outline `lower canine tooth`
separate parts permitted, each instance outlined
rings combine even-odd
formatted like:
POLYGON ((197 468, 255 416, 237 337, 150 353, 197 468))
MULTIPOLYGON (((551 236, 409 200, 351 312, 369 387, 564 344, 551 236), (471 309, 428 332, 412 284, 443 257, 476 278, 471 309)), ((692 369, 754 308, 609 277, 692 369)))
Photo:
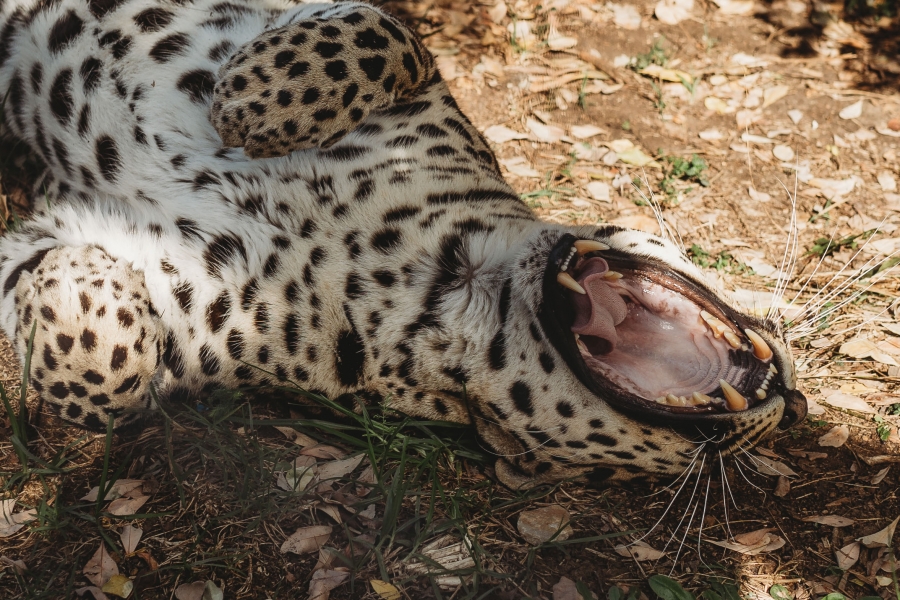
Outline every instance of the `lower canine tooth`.
POLYGON ((564 272, 560 272, 557 276, 558 283, 567 288, 571 290, 580 294, 586 294, 586 292, 582 286, 569 274, 564 272))
POLYGON ((609 250, 609 246, 601 242, 592 240, 578 240, 574 242, 574 246, 580 255, 595 251, 600 251, 609 250))
POLYGON ((724 331, 724 336, 726 340, 732 348, 736 349, 740 348, 741 344, 741 340, 736 334, 729 330, 724 331))
POLYGON ((739 411, 746 410, 749 406, 748 401, 734 388, 723 379, 722 378, 719 382, 729 409, 733 411, 739 411))
POLYGON ((745 329, 745 333, 749 339, 753 347, 753 352, 755 357, 760 360, 768 360, 772 358, 773 352, 763 338, 758 334, 749 328, 745 329))

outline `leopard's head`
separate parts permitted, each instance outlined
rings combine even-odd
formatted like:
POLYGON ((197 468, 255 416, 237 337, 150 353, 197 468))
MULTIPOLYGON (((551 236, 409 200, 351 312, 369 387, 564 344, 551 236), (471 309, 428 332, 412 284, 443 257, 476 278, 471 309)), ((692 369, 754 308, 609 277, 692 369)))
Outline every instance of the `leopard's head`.
POLYGON ((696 266, 670 241, 645 233, 611 226, 567 228, 544 224, 516 249, 515 258, 507 262, 499 302, 501 327, 488 348, 484 378, 472 384, 471 413, 482 438, 500 455, 496 468, 502 481, 515 487, 580 475, 615 480, 679 475, 709 454, 726 456, 753 446, 778 427, 784 429, 805 418, 807 401, 796 388, 796 375, 788 346, 778 321, 756 317, 733 306, 722 293, 712 289, 696 266))

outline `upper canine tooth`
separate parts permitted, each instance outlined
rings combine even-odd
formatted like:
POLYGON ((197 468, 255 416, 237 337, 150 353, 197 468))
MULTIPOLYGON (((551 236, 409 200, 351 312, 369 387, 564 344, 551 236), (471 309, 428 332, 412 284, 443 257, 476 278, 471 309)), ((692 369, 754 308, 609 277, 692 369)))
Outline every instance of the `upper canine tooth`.
POLYGON ((602 277, 607 280, 614 281, 623 278, 623 274, 615 271, 610 270, 603 274, 602 277))
POLYGON ((571 290, 580 294, 586 294, 586 292, 582 286, 569 274, 564 272, 560 272, 557 276, 557 280, 559 284, 571 290))
POLYGON ((609 246, 601 242, 592 240, 576 240, 573 245, 574 245, 580 255, 595 251, 600 251, 609 250, 609 246))
POLYGON ((733 411, 739 411, 746 410, 749 406, 749 404, 745 397, 723 379, 720 379, 719 383, 722 389, 729 409, 733 411))
POLYGON ((724 337, 731 347, 735 349, 740 348, 741 344, 740 338, 734 333, 730 330, 726 330, 724 333, 724 337))
POLYGON ((760 360, 768 360, 772 358, 773 352, 763 338, 758 334, 749 328, 744 331, 752 344, 754 356, 760 360))

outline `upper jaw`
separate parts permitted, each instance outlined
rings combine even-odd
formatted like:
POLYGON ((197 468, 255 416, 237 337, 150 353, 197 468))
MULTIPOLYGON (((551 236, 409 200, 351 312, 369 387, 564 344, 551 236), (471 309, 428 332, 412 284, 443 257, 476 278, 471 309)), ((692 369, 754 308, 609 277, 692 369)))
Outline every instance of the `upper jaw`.
MULTIPOLYGON (((780 426, 785 429, 805 417, 805 398, 793 388, 793 365, 784 345, 769 329, 765 323, 731 308, 706 287, 660 260, 580 242, 572 234, 563 234, 549 252, 542 282, 543 297, 538 310, 538 316, 545 334, 579 380, 591 393, 617 410, 645 422, 662 422, 666 424, 700 426, 751 418, 758 412, 770 414, 776 406, 784 408, 780 426), (598 365, 616 354, 598 355, 586 351, 571 330, 576 316, 572 298, 578 289, 579 265, 585 265, 586 257, 600 255, 614 272, 609 276, 613 282, 610 288, 625 296, 640 295, 642 287, 662 290, 687 308, 691 317, 679 316, 696 336, 697 328, 708 327, 710 344, 742 366, 728 371, 740 375, 729 375, 712 385, 707 381, 703 390, 692 396, 691 392, 655 396, 665 384, 665 375, 657 375, 648 392, 642 385, 644 378, 640 375, 613 381, 621 374, 611 368, 606 372, 598 372, 598 365), (617 281, 615 272, 626 273, 624 284, 617 281)), ((628 316, 635 319, 640 315, 631 311, 628 316)), ((651 308, 641 314, 653 315, 651 308)), ((633 337, 641 339, 640 330, 633 337)))

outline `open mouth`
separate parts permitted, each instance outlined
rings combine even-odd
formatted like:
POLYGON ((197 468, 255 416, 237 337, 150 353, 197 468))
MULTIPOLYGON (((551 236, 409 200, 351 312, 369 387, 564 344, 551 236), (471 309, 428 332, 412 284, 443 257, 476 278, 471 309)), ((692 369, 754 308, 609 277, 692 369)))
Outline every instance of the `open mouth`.
POLYGON ((680 418, 723 416, 749 410, 786 392, 773 351, 747 318, 719 302, 710 292, 653 259, 632 257, 593 240, 577 240, 568 234, 552 249, 544 280, 544 305, 541 311, 542 324, 571 368, 587 387, 620 409, 680 418))

